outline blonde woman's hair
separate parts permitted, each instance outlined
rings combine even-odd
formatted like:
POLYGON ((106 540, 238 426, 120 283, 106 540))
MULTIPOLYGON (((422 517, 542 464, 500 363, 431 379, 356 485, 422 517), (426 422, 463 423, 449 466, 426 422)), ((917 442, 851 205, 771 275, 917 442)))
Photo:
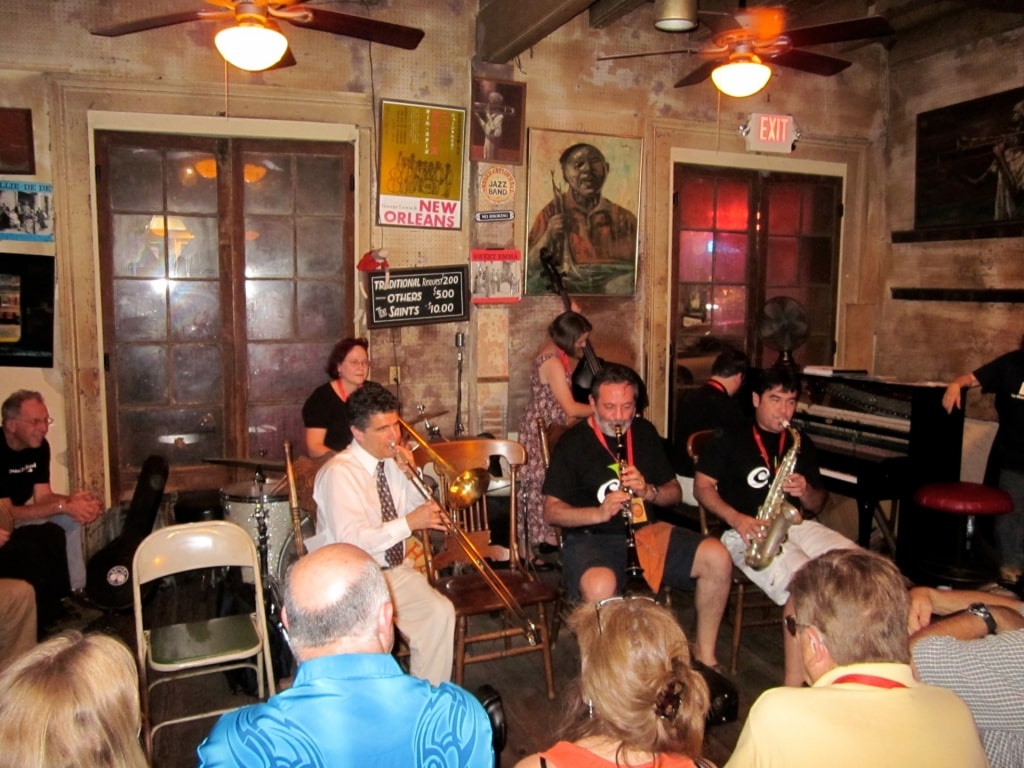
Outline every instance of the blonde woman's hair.
POLYGON ((16 659, 0 676, 0 768, 144 768, 148 765, 139 741, 140 715, 138 677, 133 654, 119 639, 101 634, 83 635, 79 632, 67 632, 49 639, 16 659))
POLYGON ((655 755, 673 753, 694 757, 701 755, 706 713, 709 707, 709 695, 705 680, 691 668, 687 639, 672 612, 650 600, 642 599, 615 600, 579 606, 570 618, 569 625, 577 635, 581 656, 581 674, 567 704, 566 720, 560 736, 572 742, 595 734, 620 741, 619 753, 642 751, 655 755))

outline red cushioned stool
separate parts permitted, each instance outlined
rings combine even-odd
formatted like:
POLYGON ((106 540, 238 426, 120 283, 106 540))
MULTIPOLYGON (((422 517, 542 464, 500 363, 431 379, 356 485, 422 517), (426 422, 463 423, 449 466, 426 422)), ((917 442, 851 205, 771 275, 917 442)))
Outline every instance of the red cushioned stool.
POLYGON ((929 483, 918 489, 914 496, 915 503, 922 513, 930 516, 929 526, 935 534, 927 550, 921 555, 920 570, 926 581, 963 587, 974 586, 998 579, 998 564, 991 543, 991 517, 1012 512, 1012 499, 1008 493, 1000 489, 972 482, 929 483))

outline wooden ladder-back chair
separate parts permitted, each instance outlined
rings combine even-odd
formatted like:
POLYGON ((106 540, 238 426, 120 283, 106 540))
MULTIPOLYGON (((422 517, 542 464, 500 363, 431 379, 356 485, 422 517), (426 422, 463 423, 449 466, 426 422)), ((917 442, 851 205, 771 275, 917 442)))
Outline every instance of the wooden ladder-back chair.
MULTIPOLYGON (((736 675, 739 651, 744 626, 751 627, 777 626, 781 624, 781 609, 751 581, 735 564, 732 571, 732 584, 730 598, 732 613, 732 636, 731 640, 730 673, 736 675), (747 620, 745 615, 746 611, 759 611, 763 617, 747 620), (748 592, 753 589, 753 596, 748 592)), ((713 434, 715 430, 701 430, 690 435, 686 447, 688 455, 696 463, 702 450, 713 434)), ((707 512, 700 503, 698 507, 701 532, 705 535, 710 535, 707 512)))
POLYGON ((511 440, 477 438, 432 444, 430 448, 447 467, 442 466, 423 449, 414 453, 419 468, 433 464, 433 469, 440 481, 440 504, 451 512, 454 522, 473 543, 480 554, 487 558, 504 560, 506 549, 491 542, 486 494, 466 509, 451 509, 447 503, 447 487, 454 478, 447 477, 450 471, 458 473, 471 469, 489 467, 492 456, 499 456, 508 463, 510 472, 508 569, 494 572, 525 612, 533 611, 537 630, 536 645, 528 643, 521 622, 488 585, 486 581, 472 566, 472 560, 454 534, 446 534, 443 547, 429 556, 428 575, 433 586, 453 602, 456 613, 454 681, 462 686, 465 664, 494 660, 536 651, 542 654, 548 699, 555 697, 546 606, 556 604, 557 592, 523 568, 519 557, 516 530, 518 498, 517 475, 526 460, 525 448, 519 443, 511 440), (499 629, 469 634, 469 618, 501 613, 503 626, 499 629), (471 645, 501 640, 499 647, 471 654, 468 649, 471 645), (454 568, 451 576, 440 573, 450 567, 454 568), (517 637, 522 643, 512 643, 517 637))
POLYGON ((209 521, 170 526, 154 531, 142 541, 134 555, 132 574, 137 653, 143 714, 144 741, 147 753, 152 756, 153 739, 157 731, 165 726, 223 714, 234 707, 206 710, 153 723, 151 699, 154 687, 176 680, 245 667, 255 670, 259 697, 263 699, 275 692, 273 668, 264 606, 259 558, 253 540, 247 531, 233 522, 209 521), (145 626, 143 616, 142 585, 189 570, 217 568, 239 566, 251 569, 254 581, 255 608, 252 612, 160 626, 145 626), (150 671, 162 674, 150 682, 150 671))

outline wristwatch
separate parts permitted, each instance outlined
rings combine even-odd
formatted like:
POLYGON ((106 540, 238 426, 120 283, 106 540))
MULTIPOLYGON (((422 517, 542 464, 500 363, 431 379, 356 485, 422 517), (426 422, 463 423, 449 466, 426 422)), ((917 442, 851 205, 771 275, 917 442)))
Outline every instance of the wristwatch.
POLYGON ((991 635, 996 634, 997 628, 996 622, 989 609, 984 603, 978 602, 970 604, 965 611, 981 618, 985 622, 987 629, 987 634, 991 635))

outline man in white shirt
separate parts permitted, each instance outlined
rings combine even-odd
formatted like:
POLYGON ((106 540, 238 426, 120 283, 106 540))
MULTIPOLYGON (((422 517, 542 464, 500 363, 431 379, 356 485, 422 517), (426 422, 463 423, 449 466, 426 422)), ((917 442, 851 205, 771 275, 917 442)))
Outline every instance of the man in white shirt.
POLYGON ((405 559, 404 542, 415 529, 445 530, 439 506, 431 500, 426 502, 395 460, 397 450, 403 450, 397 398, 381 385, 369 381, 350 396, 347 405, 354 442, 333 457, 318 471, 313 494, 318 508, 316 535, 306 542, 310 550, 331 543, 350 543, 369 553, 381 567, 394 599, 396 625, 410 646, 410 673, 437 685, 451 678, 455 617, 453 604, 433 589, 424 574, 405 559))

